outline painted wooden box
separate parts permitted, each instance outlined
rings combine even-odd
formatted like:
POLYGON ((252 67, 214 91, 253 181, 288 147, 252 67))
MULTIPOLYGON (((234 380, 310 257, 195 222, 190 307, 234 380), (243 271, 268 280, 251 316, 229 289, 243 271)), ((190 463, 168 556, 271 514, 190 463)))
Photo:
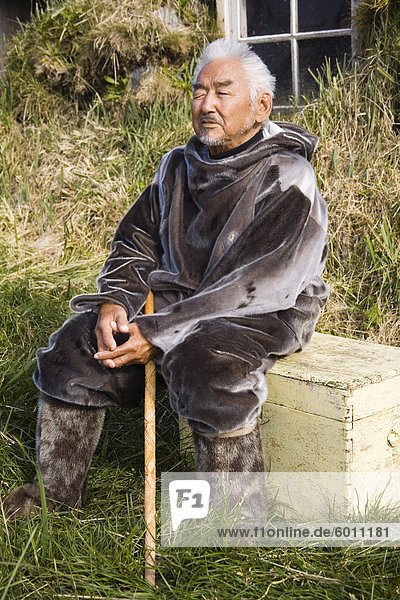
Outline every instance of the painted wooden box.
POLYGON ((261 427, 266 461, 272 471, 351 471, 400 470, 400 348, 315 333, 306 351, 279 360, 267 376, 269 395, 262 412, 261 427))
MULTIPOLYGON (((315 333, 306 351, 281 359, 267 375, 269 397, 263 408, 260 425, 267 471, 276 472, 342 472, 344 476, 336 476, 339 504, 347 510, 363 510, 369 502, 370 507, 379 499, 381 506, 396 503, 400 498, 400 348, 399 348, 315 333)), ((327 475, 325 480, 330 488, 334 480, 327 475)))

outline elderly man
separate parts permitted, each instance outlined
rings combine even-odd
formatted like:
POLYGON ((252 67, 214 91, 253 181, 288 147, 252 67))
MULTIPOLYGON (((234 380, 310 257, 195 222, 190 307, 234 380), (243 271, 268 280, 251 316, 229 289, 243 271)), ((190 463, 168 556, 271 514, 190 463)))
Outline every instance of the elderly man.
MULTIPOLYGON (((318 140, 295 125, 269 122, 275 80, 265 65, 246 45, 219 39, 206 48, 198 66, 193 85, 192 120, 195 134, 184 147, 177 147, 164 156, 152 184, 140 196, 118 226, 111 252, 97 281, 98 293, 74 297, 70 305, 76 313, 51 337, 49 347, 38 351, 38 368, 33 378, 40 392, 37 434, 37 459, 48 497, 59 505, 80 506, 90 464, 101 430, 107 405, 131 406, 140 400, 143 388, 143 364, 152 357, 160 368, 168 387, 172 409, 188 419, 194 435, 197 470, 263 471, 263 459, 257 420, 267 395, 265 373, 279 357, 301 350, 309 341, 329 292, 320 277, 326 257, 326 209, 309 162, 318 140), (150 289, 155 295, 155 315, 142 315, 142 309, 150 289)), ((33 509, 40 495, 37 482, 17 489, 5 500, 8 513, 23 514, 33 509)))

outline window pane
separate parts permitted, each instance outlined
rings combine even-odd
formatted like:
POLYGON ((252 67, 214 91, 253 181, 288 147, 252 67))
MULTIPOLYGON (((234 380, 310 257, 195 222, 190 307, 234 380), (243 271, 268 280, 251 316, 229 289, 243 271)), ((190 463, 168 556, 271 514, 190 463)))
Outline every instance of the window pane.
POLYGON ((337 29, 350 28, 351 24, 351 0, 298 0, 298 31, 314 31, 332 29, 337 29))
POLYGON ((247 26, 247 36, 264 35, 286 33, 290 33, 290 0, 247 0, 246 4, 247 26))
POLYGON ((338 60, 339 64, 343 63, 344 55, 351 55, 351 36, 345 36, 341 37, 323 38, 299 41, 299 65, 300 87, 300 94, 305 95, 309 98, 318 93, 318 86, 308 70, 311 69, 314 73, 319 69, 325 65, 325 57, 329 57, 332 71, 336 72, 336 60, 338 60))
POLYGON ((288 104, 289 98, 292 94, 292 82, 291 59, 290 42, 281 42, 277 43, 253 44, 252 48, 262 59, 267 65, 271 72, 276 78, 276 89, 274 101, 274 105, 284 105, 288 104))

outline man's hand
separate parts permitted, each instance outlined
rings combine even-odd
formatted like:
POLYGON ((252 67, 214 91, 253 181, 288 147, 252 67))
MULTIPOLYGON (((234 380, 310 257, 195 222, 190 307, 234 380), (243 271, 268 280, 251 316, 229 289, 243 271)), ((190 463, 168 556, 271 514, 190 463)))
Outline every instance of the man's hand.
POLYGON ((117 368, 133 363, 144 364, 158 353, 159 349, 153 346, 141 333, 137 323, 129 324, 126 311, 122 306, 109 303, 104 303, 100 308, 95 331, 98 347, 98 351, 93 357, 102 362, 103 366, 110 368, 117 368), (114 337, 114 333, 122 333, 129 334, 129 338, 122 346, 117 346, 114 337))

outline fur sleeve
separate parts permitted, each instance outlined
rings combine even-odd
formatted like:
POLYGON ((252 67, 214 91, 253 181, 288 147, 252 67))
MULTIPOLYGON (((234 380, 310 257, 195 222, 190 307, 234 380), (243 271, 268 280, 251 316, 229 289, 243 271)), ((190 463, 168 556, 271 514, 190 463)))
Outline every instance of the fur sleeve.
POLYGON ((97 280, 98 293, 75 296, 70 303, 71 309, 75 312, 82 312, 95 309, 101 304, 108 302, 123 306, 126 310, 130 321, 144 305, 149 291, 147 283, 148 274, 158 267, 160 258, 158 189, 157 182, 153 182, 140 196, 122 220, 117 228, 110 253, 97 280))

